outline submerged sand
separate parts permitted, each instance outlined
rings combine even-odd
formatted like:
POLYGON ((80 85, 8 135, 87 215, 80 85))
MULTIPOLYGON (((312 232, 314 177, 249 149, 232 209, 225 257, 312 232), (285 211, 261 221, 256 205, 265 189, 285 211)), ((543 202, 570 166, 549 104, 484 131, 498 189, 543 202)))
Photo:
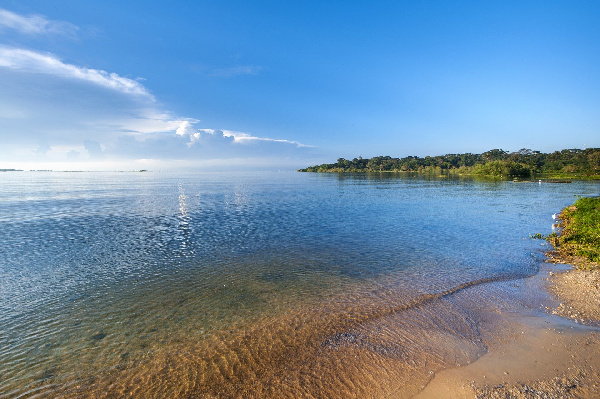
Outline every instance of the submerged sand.
POLYGON ((600 331, 598 313, 598 272, 565 271, 564 266, 546 264, 538 274, 525 278, 487 280, 461 285, 437 294, 417 295, 412 301, 399 296, 398 290, 383 285, 367 296, 363 291, 354 297, 346 295, 343 303, 301 307, 296 311, 235 326, 201 340, 178 336, 149 348, 147 357, 136 359, 123 356, 115 367, 96 370, 85 378, 73 378, 69 381, 49 377, 37 391, 40 397, 93 398, 137 397, 222 398, 242 397, 255 398, 364 398, 537 398, 600 397, 600 331))
POLYGON ((529 317, 512 316, 512 322, 522 331, 510 336, 476 361, 464 367, 445 370, 437 374, 423 391, 415 398, 439 398, 443 397, 464 398, 600 398, 600 331, 597 327, 600 323, 600 271, 586 271, 575 269, 557 272, 549 269, 542 272, 537 278, 542 284, 541 289, 547 288, 556 301, 546 308, 548 314, 529 317))
POLYGON ((528 278, 477 284, 429 299, 413 306, 401 306, 392 312, 388 306, 359 322, 335 320, 336 309, 325 309, 317 324, 306 325, 308 319, 293 317, 251 330, 231 331, 207 345, 194 347, 188 341, 122 372, 116 369, 99 375, 87 383, 71 387, 58 396, 106 398, 121 397, 173 397, 192 398, 215 397, 258 397, 431 398, 600 398, 600 330, 588 310, 580 310, 572 299, 566 299, 565 292, 588 304, 590 293, 580 287, 595 288, 596 273, 585 274, 587 283, 582 283, 575 270, 566 273, 549 264, 539 274, 528 278), (577 321, 559 315, 562 308, 576 309, 577 321), (561 296, 553 299, 548 292, 561 296), (296 336, 287 333, 293 330, 296 336))

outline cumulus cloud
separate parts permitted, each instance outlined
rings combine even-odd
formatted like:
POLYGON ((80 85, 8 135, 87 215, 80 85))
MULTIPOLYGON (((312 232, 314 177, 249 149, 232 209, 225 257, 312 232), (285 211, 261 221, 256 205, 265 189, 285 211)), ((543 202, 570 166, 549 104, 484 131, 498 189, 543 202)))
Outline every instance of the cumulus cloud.
POLYGON ((233 144, 235 140, 231 137, 225 134, 222 130, 216 129, 199 129, 197 132, 190 136, 190 142, 188 143, 188 147, 191 147, 196 144, 209 147, 215 147, 215 145, 228 145, 233 144))
POLYGON ((292 141, 263 138, 248 139, 249 135, 245 134, 246 140, 236 140, 231 131, 226 131, 218 129, 192 129, 184 123, 187 134, 167 133, 148 135, 142 140, 137 139, 136 136, 128 135, 120 137, 117 144, 107 149, 104 154, 110 154, 120 157, 141 158, 169 160, 183 160, 204 161, 212 159, 238 159, 262 157, 268 159, 273 157, 288 158, 300 156, 311 146, 299 147, 297 143, 292 141))
POLYGON ((21 33, 31 35, 53 34, 68 36, 75 36, 78 30, 78 27, 70 23, 62 21, 54 21, 46 19, 44 16, 37 15, 23 16, 4 9, 0 9, 0 31, 4 29, 11 29, 21 33))
POLYGON ((194 121, 187 120, 185 120, 181 122, 179 126, 176 130, 176 134, 179 136, 191 136, 195 134, 196 132, 193 126, 194 121))
POLYGON ((51 75, 69 79, 74 79, 87 82, 113 90, 128 94, 141 95, 149 98, 153 98, 146 88, 137 81, 101 70, 87 68, 65 63, 53 55, 40 53, 30 50, 0 46, 0 67, 4 67, 23 72, 51 75))
POLYGON ((96 158, 100 158, 104 155, 102 147, 100 143, 96 141, 87 139, 88 140, 84 140, 84 147, 90 157, 96 158))
POLYGON ((200 129, 195 129, 194 124, 198 122, 197 120, 186 120, 181 122, 179 126, 176 130, 176 134, 181 137, 189 137, 188 148, 197 143, 220 141, 225 138, 228 143, 247 144, 254 142, 266 142, 287 144, 295 146, 299 148, 304 147, 312 147, 314 146, 304 144, 297 141, 254 136, 247 133, 233 131, 229 130, 209 129, 204 128, 200 129))
POLYGON ((134 136, 139 140, 144 140, 152 137, 156 133, 168 133, 173 134, 178 137, 187 137, 195 132, 192 126, 197 120, 189 118, 181 118, 169 112, 164 111, 154 105, 140 104, 138 108, 132 108, 136 105, 131 103, 131 107, 122 115, 110 115, 104 120, 94 122, 94 125, 108 131, 117 131, 129 134, 134 136))

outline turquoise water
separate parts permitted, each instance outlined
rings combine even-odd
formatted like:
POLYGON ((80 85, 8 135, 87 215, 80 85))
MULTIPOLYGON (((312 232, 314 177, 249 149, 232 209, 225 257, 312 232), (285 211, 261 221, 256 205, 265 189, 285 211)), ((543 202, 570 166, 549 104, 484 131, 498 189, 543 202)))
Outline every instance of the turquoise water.
POLYGON ((419 338, 427 330, 458 344, 431 346, 426 362, 444 365, 453 349, 476 357, 483 350, 472 325, 464 325, 464 310, 436 301, 440 295, 476 283, 517 278, 536 274, 543 259, 544 243, 527 238, 531 234, 552 232, 552 214, 573 202, 576 195, 598 195, 597 182, 559 184, 406 177, 389 174, 353 175, 290 173, 106 173, 8 172, 0 174, 0 397, 55 396, 261 396, 342 396, 340 388, 368 393, 379 373, 389 376, 389 361, 409 363, 417 370, 419 338), (362 372, 348 368, 325 381, 326 371, 339 366, 354 351, 362 372), (426 302, 437 310, 413 310, 426 302), (403 323, 403 337, 397 336, 398 323, 403 323))

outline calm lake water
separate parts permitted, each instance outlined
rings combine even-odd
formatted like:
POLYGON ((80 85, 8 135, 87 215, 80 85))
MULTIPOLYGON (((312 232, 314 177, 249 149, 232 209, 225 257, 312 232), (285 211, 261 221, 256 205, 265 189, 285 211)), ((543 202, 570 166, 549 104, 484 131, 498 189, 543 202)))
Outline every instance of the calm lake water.
POLYGON ((544 258, 542 241, 529 239, 529 234, 552 232, 552 216, 580 196, 598 195, 599 183, 543 184, 461 179, 403 177, 391 174, 353 175, 290 173, 104 173, 8 172, 0 174, 0 397, 122 397, 333 397, 382 396, 395 392, 410 379, 428 378, 430 372, 450 365, 468 362, 485 352, 476 315, 450 297, 465 288, 495 282, 494 296, 510 290, 510 281, 537 273, 544 258))

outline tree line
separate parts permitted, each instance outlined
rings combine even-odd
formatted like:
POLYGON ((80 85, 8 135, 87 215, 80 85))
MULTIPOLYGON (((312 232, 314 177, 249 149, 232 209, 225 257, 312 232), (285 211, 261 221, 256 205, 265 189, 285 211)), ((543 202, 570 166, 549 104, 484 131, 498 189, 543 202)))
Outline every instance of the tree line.
POLYGON ((441 173, 457 173, 493 176, 520 177, 526 177, 536 174, 600 176, 600 148, 590 148, 588 149, 567 149, 550 153, 543 153, 529 149, 522 149, 516 152, 510 152, 499 149, 495 149, 479 154, 470 153, 420 157, 416 156, 409 156, 402 158, 395 158, 388 156, 379 156, 368 159, 360 157, 349 160, 340 157, 336 163, 317 165, 297 170, 302 172, 396 172, 441 173))

